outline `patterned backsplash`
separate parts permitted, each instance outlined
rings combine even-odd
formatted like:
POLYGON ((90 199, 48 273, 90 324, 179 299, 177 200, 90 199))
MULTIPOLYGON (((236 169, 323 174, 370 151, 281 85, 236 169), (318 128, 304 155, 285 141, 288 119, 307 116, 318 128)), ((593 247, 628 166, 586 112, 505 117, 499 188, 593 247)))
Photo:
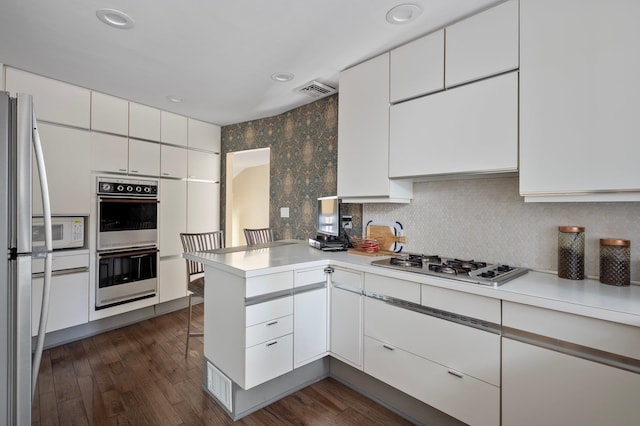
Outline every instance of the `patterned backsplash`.
POLYGON ((363 219, 365 223, 370 220, 399 221, 404 227, 407 238, 406 251, 505 263, 540 270, 557 271, 557 254, 558 226, 569 225, 585 226, 585 274, 597 277, 599 270, 599 238, 618 238, 631 240, 631 280, 640 280, 640 263, 638 247, 640 243, 640 203, 526 203, 519 194, 517 177, 484 178, 418 183, 414 183, 414 200, 409 204, 365 204, 363 210, 363 219))

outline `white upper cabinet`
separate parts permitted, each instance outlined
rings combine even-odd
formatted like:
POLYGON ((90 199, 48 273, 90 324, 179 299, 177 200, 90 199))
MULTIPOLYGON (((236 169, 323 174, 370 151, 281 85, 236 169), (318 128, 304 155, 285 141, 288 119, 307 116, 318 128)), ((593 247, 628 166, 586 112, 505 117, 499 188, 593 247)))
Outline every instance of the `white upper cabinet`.
POLYGON ((217 152, 221 152, 221 130, 220 126, 189 118, 188 121, 188 145, 190 148, 194 148, 217 152))
POLYGON ((83 88, 12 68, 6 68, 6 90, 14 95, 18 92, 32 94, 34 101, 34 106, 37 118, 41 120, 88 129, 90 124, 91 91, 83 88))
POLYGON ((187 117, 182 116, 161 110, 161 131, 160 138, 161 142, 183 146, 187 147, 188 129, 188 121, 187 117))
POLYGON ((389 52, 340 73, 340 92, 338 114, 338 143, 337 188, 339 196, 352 202, 409 202, 412 196, 412 184, 408 182, 394 182, 389 179, 389 52))
POLYGON ((187 149, 183 148, 165 145, 160 145, 160 155, 161 167, 160 174, 162 177, 187 178, 188 162, 188 153, 187 149))
POLYGON ((518 68, 519 40, 518 9, 518 0, 511 0, 461 21, 446 28, 446 58, 445 85, 449 87, 464 83, 518 68))
POLYGON ((516 171, 518 166, 518 73, 514 72, 391 106, 390 159, 389 173, 391 177, 405 177, 516 171))
POLYGON ((97 92, 92 92, 91 101, 91 129, 101 131, 127 136, 128 133, 129 121, 129 101, 97 92))
POLYGON ((128 166, 130 174, 135 174, 151 176, 158 176, 160 173, 160 145, 156 143, 132 139, 129 139, 129 155, 128 166))
POLYGON ((161 123, 161 114, 160 110, 150 107, 132 102, 129 103, 129 136, 137 138, 156 141, 160 141, 161 123))
POLYGON ((604 0, 584 2, 579 0, 521 0, 521 79, 520 102, 520 193, 529 201, 640 201, 640 151, 638 119, 640 115, 640 57, 637 53, 640 36, 640 1, 613 2, 604 0))
POLYGON ((392 50, 390 54, 390 99, 392 103, 427 94, 444 89, 444 63, 445 57, 444 30, 440 30, 392 50))
POLYGON ((220 181, 220 155, 212 153, 189 150, 188 153, 188 178, 197 180, 216 181, 220 181))
MULTIPOLYGON (((90 169, 90 132, 83 130, 61 126, 39 123, 38 128, 42 143, 43 154, 45 158, 51 205, 52 214, 77 215, 89 215, 91 206, 90 169)), ((39 185, 33 185, 33 214, 42 214, 42 203, 39 185)), ((34 183, 37 178, 37 170, 34 166, 34 183)))
POLYGON ((105 172, 124 173, 128 172, 128 139, 124 137, 95 132, 90 132, 91 148, 91 169, 94 171, 105 172))

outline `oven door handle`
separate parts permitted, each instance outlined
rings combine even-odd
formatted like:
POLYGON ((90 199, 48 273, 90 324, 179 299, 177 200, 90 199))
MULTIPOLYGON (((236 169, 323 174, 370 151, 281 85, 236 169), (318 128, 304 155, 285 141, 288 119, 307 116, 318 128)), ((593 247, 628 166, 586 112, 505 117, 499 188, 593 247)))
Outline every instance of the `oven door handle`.
POLYGON ((99 197, 99 202, 122 203, 136 203, 141 204, 139 203, 150 204, 158 204, 161 202, 157 199, 139 198, 127 198, 105 197, 99 197))
POLYGON ((107 259, 123 257, 128 257, 132 258, 141 257, 151 254, 157 253, 160 251, 157 249, 152 249, 148 250, 144 250, 131 252, 130 251, 126 252, 108 253, 98 253, 98 257, 101 259, 107 259))

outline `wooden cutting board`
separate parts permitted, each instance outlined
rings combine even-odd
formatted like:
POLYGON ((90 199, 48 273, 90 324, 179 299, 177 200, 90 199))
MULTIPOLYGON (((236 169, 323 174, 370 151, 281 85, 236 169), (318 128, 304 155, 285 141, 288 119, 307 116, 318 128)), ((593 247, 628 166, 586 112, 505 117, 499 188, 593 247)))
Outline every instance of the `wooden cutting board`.
POLYGON ((374 239, 380 242, 380 250, 383 251, 392 250, 395 242, 407 243, 406 236, 396 236, 392 228, 388 226, 376 225, 367 225, 367 234, 366 238, 370 239, 374 239))

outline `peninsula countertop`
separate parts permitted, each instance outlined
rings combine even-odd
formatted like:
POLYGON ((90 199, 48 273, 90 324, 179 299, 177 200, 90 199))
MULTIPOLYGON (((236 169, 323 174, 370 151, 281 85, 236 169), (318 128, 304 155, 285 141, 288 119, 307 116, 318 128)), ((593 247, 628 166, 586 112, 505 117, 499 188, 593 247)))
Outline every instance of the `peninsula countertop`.
POLYGON ((371 265, 371 261, 382 257, 372 257, 344 252, 326 252, 310 247, 306 242, 296 241, 279 241, 256 246, 231 247, 205 252, 184 253, 185 258, 201 262, 207 266, 225 271, 245 278, 297 269, 326 266, 337 266, 443 288, 519 303, 636 326, 640 327, 640 286, 635 285, 619 287, 602 284, 596 280, 588 279, 577 281, 558 278, 556 274, 531 271, 496 288, 448 279, 383 268, 371 265))

